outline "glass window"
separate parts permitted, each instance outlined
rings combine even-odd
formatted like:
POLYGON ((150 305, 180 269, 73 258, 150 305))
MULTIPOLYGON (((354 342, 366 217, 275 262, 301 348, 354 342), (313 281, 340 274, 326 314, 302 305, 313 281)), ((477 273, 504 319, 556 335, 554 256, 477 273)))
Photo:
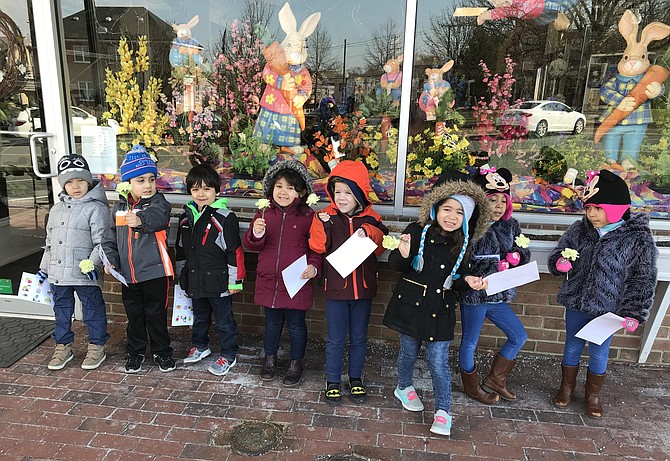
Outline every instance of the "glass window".
POLYGON ((81 81, 77 81, 78 90, 79 94, 79 101, 94 101, 94 87, 92 81, 83 81, 79 80, 81 81))
POLYGON ((86 63, 90 62, 88 58, 88 47, 83 45, 73 45, 73 54, 74 58, 73 59, 75 63, 86 63))

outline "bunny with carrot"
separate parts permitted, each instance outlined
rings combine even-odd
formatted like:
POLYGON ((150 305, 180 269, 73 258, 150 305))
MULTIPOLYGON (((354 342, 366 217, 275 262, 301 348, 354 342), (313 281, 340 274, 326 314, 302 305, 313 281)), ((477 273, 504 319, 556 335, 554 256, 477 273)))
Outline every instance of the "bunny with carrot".
POLYGON ((172 27, 177 36, 172 42, 172 46, 169 55, 169 62, 175 67, 189 65, 199 66, 202 62, 201 53, 203 49, 202 45, 192 36, 191 29, 197 25, 199 21, 199 16, 197 15, 184 24, 173 24, 172 27))
POLYGON ((261 109, 255 126, 253 135, 264 142, 287 148, 294 153, 302 153, 303 149, 300 145, 300 136, 304 126, 304 117, 303 106, 312 92, 312 81, 308 70, 304 65, 307 58, 306 38, 314 32, 320 18, 320 13, 311 14, 297 29, 297 21, 287 1, 278 14, 280 25, 286 36, 279 48, 275 42, 269 48, 266 58, 271 57, 263 70, 262 77, 266 87, 260 101, 261 109))
POLYGON ((665 90, 663 83, 669 75, 668 69, 657 65, 651 66, 647 50, 650 42, 665 39, 670 33, 670 26, 659 22, 652 22, 643 29, 639 41, 637 41, 639 20, 632 11, 626 9, 619 22, 618 28, 627 45, 614 77, 600 88, 600 98, 609 106, 601 118, 601 124, 595 135, 595 142, 604 141, 605 156, 617 162, 626 156, 635 160, 639 160, 639 151, 648 126, 652 121, 650 101, 662 95, 665 90))

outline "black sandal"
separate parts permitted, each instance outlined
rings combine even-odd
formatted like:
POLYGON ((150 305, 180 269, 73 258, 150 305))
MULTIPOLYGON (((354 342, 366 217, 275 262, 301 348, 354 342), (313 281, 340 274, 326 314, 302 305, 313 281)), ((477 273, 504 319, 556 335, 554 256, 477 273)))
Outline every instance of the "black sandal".
POLYGON ((366 389, 363 384, 361 379, 350 379, 350 398, 354 403, 361 404, 365 402, 367 395, 366 389))
POLYGON ((328 385, 325 394, 326 402, 331 405, 341 405, 341 397, 342 397, 340 389, 340 383, 332 383, 328 385))

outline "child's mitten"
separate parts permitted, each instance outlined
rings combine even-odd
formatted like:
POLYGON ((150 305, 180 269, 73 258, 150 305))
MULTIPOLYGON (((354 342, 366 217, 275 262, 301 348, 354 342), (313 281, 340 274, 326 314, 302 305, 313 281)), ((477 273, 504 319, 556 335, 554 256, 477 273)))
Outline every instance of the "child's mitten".
POLYGON ((561 257, 557 260, 556 265, 556 269, 560 272, 565 273, 569 272, 572 268, 573 267, 570 261, 563 257, 561 257))
POLYGON ((633 318, 629 317, 624 317, 623 326, 627 332, 634 332, 637 328, 639 325, 639 321, 633 318))
POLYGON ((36 274, 36 275, 38 279, 38 283, 41 284, 48 278, 48 274, 41 270, 39 270, 36 274))
POLYGON ((519 264, 521 260, 521 256, 518 252, 514 251, 507 254, 505 258, 508 263, 512 266, 515 267, 519 264))
POLYGON ((96 268, 92 270, 85 273, 85 274, 91 282, 92 281, 97 281, 99 278, 96 268))
POLYGON ((498 263, 498 272, 501 272, 506 270, 509 269, 510 265, 510 264, 508 261, 504 260, 500 260, 498 263))

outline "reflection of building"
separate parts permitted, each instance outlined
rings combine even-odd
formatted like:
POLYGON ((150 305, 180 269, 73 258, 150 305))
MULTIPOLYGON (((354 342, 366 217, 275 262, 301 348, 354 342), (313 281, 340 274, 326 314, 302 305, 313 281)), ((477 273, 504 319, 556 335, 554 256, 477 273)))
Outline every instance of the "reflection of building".
POLYGON ((93 11, 80 11, 64 18, 65 42, 67 64, 70 77, 70 91, 72 104, 81 107, 88 107, 97 116, 101 115, 95 109, 104 102, 104 72, 106 67, 113 67, 118 58, 117 49, 121 37, 127 37, 131 49, 135 49, 139 35, 147 35, 149 47, 148 51, 152 74, 166 82, 171 70, 168 58, 171 42, 174 37, 174 33, 170 25, 143 7, 98 7, 93 11))

